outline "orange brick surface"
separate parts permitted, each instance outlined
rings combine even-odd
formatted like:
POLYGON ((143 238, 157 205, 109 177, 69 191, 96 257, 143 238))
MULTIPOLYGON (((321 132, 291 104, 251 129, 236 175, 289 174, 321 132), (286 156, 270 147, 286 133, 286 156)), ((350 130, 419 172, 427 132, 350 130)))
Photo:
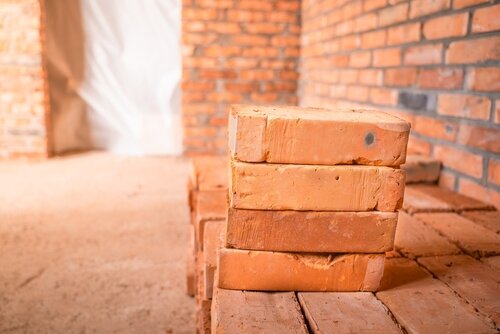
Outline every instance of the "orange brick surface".
POLYGON ((383 272, 385 254, 348 254, 344 255, 338 254, 324 254, 320 255, 242 250, 222 248, 219 252, 217 279, 219 288, 243 290, 288 291, 377 291, 383 272))
POLYGON ((350 166, 346 165, 332 166, 246 163, 233 160, 231 166, 230 207, 245 209, 280 210, 350 211, 396 211, 402 204, 404 188, 404 172, 399 169, 377 166, 350 166))
POLYGON ((323 109, 241 105, 232 107, 230 116, 229 139, 232 156, 237 160, 249 162, 260 162, 306 164, 323 164, 327 165, 346 164, 354 164, 392 166, 397 166, 405 162, 407 140, 409 133, 409 126, 407 122, 382 112, 358 110, 329 110, 323 109))

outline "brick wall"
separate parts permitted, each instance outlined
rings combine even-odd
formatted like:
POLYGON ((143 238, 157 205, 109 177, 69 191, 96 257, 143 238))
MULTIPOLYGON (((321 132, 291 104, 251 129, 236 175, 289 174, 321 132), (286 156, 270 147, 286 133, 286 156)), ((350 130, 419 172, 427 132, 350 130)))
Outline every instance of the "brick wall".
POLYGON ((37 0, 1 0, 0 5, 0 159, 23 157, 38 158, 47 156, 48 150, 46 125, 47 123, 46 76, 42 66, 42 53, 41 18, 43 9, 37 0))
POLYGON ((184 144, 186 153, 190 155, 204 153, 223 153, 227 146, 226 132, 228 106, 233 103, 296 104, 297 68, 299 53, 300 13, 300 0, 184 0, 182 18, 183 38, 183 96, 184 144))
POLYGON ((301 105, 326 106, 363 106, 387 110, 412 122, 412 134, 408 152, 433 156, 443 160, 442 185, 472 196, 500 205, 500 3, 482 0, 350 0, 304 0, 302 4, 302 26, 299 100, 301 105))

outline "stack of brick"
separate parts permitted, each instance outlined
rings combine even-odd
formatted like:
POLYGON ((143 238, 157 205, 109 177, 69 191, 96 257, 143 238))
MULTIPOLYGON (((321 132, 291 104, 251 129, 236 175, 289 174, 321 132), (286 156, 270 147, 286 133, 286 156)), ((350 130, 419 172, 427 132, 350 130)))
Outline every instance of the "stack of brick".
POLYGON ((229 122, 229 142, 231 154, 228 214, 224 247, 219 248, 216 283, 219 289, 274 291, 377 291, 382 277, 386 252, 393 249, 398 210, 402 204, 404 189, 404 171, 398 168, 405 160, 409 129, 408 123, 391 115, 376 111, 330 110, 290 107, 233 106, 229 122))
POLYGON ((191 171, 188 186, 189 202, 191 218, 190 232, 191 236, 187 259, 187 291, 189 295, 196 297, 196 313, 197 333, 210 333, 210 314, 213 279, 216 263, 216 252, 219 247, 221 232, 222 234, 227 210, 227 159, 219 157, 197 157, 192 160, 191 171))

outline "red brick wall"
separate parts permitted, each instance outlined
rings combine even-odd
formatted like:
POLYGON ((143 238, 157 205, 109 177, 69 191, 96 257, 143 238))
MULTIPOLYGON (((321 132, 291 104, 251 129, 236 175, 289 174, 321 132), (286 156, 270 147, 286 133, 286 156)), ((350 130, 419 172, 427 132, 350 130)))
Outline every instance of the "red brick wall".
POLYGON ((482 0, 350 0, 304 0, 302 4, 302 27, 299 101, 301 105, 326 106, 363 106, 390 111, 412 122, 412 135, 409 146, 409 152, 434 156, 442 160, 444 168, 440 184, 458 191, 500 205, 500 4, 482 0))
POLYGON ((185 152, 190 155, 205 153, 225 153, 227 145, 226 134, 228 105, 235 103, 296 104, 297 70, 299 51, 300 17, 300 0, 184 0, 182 17, 183 43, 183 80, 182 84, 183 96, 184 140, 185 152))
POLYGON ((0 159, 23 157, 36 158, 46 157, 48 153, 47 135, 46 126, 47 122, 46 77, 42 64, 42 48, 41 23, 42 9, 38 0, 1 0, 0 5, 0 159))

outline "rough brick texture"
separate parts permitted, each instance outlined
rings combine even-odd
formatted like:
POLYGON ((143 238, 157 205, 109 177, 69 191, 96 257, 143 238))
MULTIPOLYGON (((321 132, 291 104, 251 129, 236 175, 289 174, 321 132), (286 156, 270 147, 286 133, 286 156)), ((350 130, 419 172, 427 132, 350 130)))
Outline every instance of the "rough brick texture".
POLYGON ((42 46, 43 39, 42 28, 43 3, 36 0, 5 0, 0 2, 0 160, 21 157, 26 157, 35 159, 46 157, 48 153, 47 134, 47 115, 48 106, 46 98, 46 74, 43 67, 42 46))
POLYGON ((229 104, 237 103, 296 104, 297 98, 296 91, 298 74, 297 70, 299 53, 300 15, 300 0, 219 0, 184 0, 182 17, 183 41, 183 79, 182 83, 183 95, 184 142, 185 152, 190 155, 206 153, 223 153, 227 151, 227 138, 226 134, 229 104))
POLYGON ((412 132, 408 149, 409 154, 421 154, 435 157, 443 161, 443 185, 465 194, 487 201, 500 207, 500 189, 495 167, 500 153, 499 101, 500 85, 500 24, 498 18, 500 5, 497 1, 449 0, 423 1, 355 0, 349 1, 303 0, 302 8, 301 55, 299 89, 299 104, 303 106, 328 107, 353 107, 374 108, 391 112, 411 122, 412 132))

